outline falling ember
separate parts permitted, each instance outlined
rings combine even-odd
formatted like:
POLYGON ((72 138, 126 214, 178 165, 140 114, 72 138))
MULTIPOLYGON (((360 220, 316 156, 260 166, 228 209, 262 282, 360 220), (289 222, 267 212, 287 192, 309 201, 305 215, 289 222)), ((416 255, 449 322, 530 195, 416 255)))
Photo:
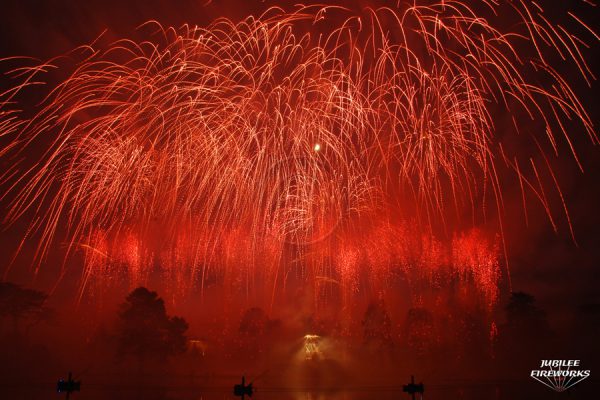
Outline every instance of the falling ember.
POLYGON ((205 27, 165 28, 152 21, 142 27, 143 41, 125 40, 103 46, 103 40, 38 66, 19 66, 7 74, 14 78, 14 87, 0 94, 0 137, 9 143, 0 152, 0 157, 10 168, 1 178, 7 192, 1 199, 8 207, 5 225, 33 216, 27 239, 37 243, 35 261, 39 266, 58 243, 67 242, 67 258, 84 257, 82 292, 96 281, 124 270, 133 284, 143 283, 157 267, 177 292, 204 291, 209 283, 237 289, 248 298, 258 291, 270 305, 285 291, 287 280, 297 277, 311 289, 317 304, 341 294, 345 308, 356 291, 383 292, 391 278, 403 274, 413 283, 421 279, 438 286, 455 275, 476 288, 483 302, 490 305, 498 298, 502 253, 506 253, 504 225, 504 178, 518 179, 524 206, 535 198, 554 226, 557 216, 550 199, 558 197, 569 225, 568 209, 545 149, 566 148, 579 163, 567 125, 579 124, 594 145, 599 142, 593 123, 574 91, 571 77, 563 76, 547 61, 557 57, 576 66, 585 82, 595 79, 582 55, 599 37, 585 24, 586 38, 569 33, 538 6, 533 14, 525 1, 492 2, 481 0, 478 8, 462 2, 399 2, 398 6, 364 10, 356 15, 343 7, 309 6, 286 11, 278 7, 237 23, 223 18, 205 27), (45 99, 36 107, 20 103, 21 95, 42 90, 45 99), (520 21, 507 30, 496 17, 502 11, 520 21), (498 114, 510 115, 516 127, 498 129, 498 114), (516 129, 522 119, 542 127, 523 134, 516 129), (64 75, 45 92, 36 84, 55 81, 54 68, 64 75), (505 138, 529 142, 516 150, 504 144, 505 138), (498 228, 485 226, 491 213, 498 217, 498 228), (483 232, 498 230, 498 236, 491 239, 483 232))

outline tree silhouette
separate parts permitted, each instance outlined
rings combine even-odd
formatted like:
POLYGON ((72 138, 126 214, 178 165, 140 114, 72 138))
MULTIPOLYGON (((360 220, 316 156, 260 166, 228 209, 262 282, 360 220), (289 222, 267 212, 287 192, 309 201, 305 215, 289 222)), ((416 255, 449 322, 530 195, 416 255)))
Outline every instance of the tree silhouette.
POLYGON ((383 300, 370 302, 366 311, 362 322, 363 328, 363 336, 365 344, 376 350, 380 350, 392 347, 393 343, 392 340, 391 321, 383 300))
POLYGON ((524 334, 531 333, 538 335, 542 332, 548 330, 548 325, 545 312, 535 305, 535 299, 533 296, 523 292, 513 292, 509 301, 505 309, 507 322, 506 327, 519 331, 524 334))
POLYGON ((551 345, 552 336, 545 312, 536 306, 535 299, 532 295, 522 292, 513 292, 509 301, 505 308, 506 323, 502 325, 499 334, 499 344, 503 357, 507 359, 518 358, 521 360, 528 358, 535 360, 546 354, 551 345))
POLYGON ((249 338, 257 338, 261 336, 265 331, 268 325, 269 319, 265 312, 261 308, 253 307, 254 308, 247 309, 242 316, 240 324, 239 329, 240 334, 249 338))
POLYGON ((23 288, 15 284, 7 282, 0 282, 0 317, 12 319, 15 332, 19 331, 19 322, 23 320, 30 320, 32 325, 38 322, 45 318, 50 311, 45 305, 47 295, 40 291, 23 288))
POLYGON ((121 305, 117 332, 118 344, 118 353, 120 357, 132 356, 138 360, 141 371, 145 362, 149 360, 162 361, 169 357, 185 352, 187 340, 185 334, 188 328, 188 323, 181 317, 169 317, 166 313, 164 302, 157 294, 143 287, 139 287, 131 292, 127 297, 126 302, 121 305))
POLYGON ((259 354, 264 352, 266 345, 267 337, 273 325, 273 324, 264 310, 258 307, 253 307, 246 310, 242 315, 238 331, 239 335, 239 345, 243 351, 238 353, 243 354, 242 358, 256 358, 259 354))
POLYGON ((433 314, 427 309, 420 307, 408 309, 406 320, 406 330, 405 335, 408 347, 414 351, 418 355, 423 355, 431 351, 434 345, 435 339, 433 314))

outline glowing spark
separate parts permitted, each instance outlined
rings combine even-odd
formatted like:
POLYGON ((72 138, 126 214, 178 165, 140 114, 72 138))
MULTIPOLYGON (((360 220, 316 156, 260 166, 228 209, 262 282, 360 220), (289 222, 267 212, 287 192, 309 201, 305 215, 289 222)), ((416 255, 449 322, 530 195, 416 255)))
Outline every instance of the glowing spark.
MULTIPOLYGON (((139 41, 124 40, 103 48, 98 42, 74 63, 75 54, 38 66, 17 68, 9 74, 19 81, 0 95, 0 138, 9 144, 0 151, 0 159, 11 168, 0 177, 7 190, 1 199, 8 206, 7 225, 32 214, 28 239, 38 242, 34 258, 41 263, 57 239, 67 239, 67 257, 80 248, 86 253, 83 285, 126 269, 131 281, 143 281, 157 264, 176 290, 204 288, 208 280, 243 286, 247 294, 256 281, 270 286, 271 302, 287 276, 281 265, 300 260, 306 278, 319 294, 341 289, 345 303, 352 298, 365 258, 375 286, 383 286, 392 271, 418 266, 430 280, 441 282, 444 264, 476 284, 487 303, 496 300, 500 258, 495 243, 478 233, 458 234, 450 244, 418 232, 464 230, 448 221, 468 208, 476 226, 491 209, 500 216, 504 211, 499 159, 517 177, 520 189, 538 199, 554 226, 549 199, 557 197, 567 206, 543 149, 565 147, 579 160, 568 132, 577 121, 592 143, 599 143, 592 121, 567 81, 547 61, 559 58, 572 64, 588 82, 594 78, 582 56, 586 46, 537 6, 535 12, 522 0, 503 2, 482 0, 481 7, 471 7, 465 2, 408 2, 355 15, 340 7, 308 6, 289 12, 276 8, 237 23, 222 18, 204 28, 163 29, 139 41), (50 89, 38 109, 19 104, 20 92, 35 88, 54 67, 71 74, 50 89), (492 114, 498 110, 546 129, 532 128, 528 136, 506 129, 498 136, 492 114), (513 151, 501 147, 502 138, 530 138, 533 144, 513 151), (519 21, 507 29, 496 16, 512 12, 519 21), (544 187, 544 176, 552 176, 550 187, 544 187), (327 157, 313 156, 326 147, 327 157), (305 29, 319 24, 318 34, 305 29)), ((591 28, 569 13, 593 38, 599 40, 591 28)))

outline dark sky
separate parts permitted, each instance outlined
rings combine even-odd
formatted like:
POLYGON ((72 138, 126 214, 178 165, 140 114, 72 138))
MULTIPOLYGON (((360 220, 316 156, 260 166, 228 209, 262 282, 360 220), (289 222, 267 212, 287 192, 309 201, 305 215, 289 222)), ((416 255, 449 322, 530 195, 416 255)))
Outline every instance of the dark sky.
MULTIPOLYGON (((557 161, 557 174, 570 210, 578 246, 573 243, 564 222, 559 225, 559 232, 555 234, 539 208, 531 210, 530 226, 526 227, 522 219, 511 218, 506 222, 506 226, 514 289, 533 293, 552 317, 560 321, 574 306, 585 303, 600 302, 600 215, 598 208, 600 197, 598 182, 600 175, 600 149, 591 145, 582 132, 572 132, 585 172, 579 172, 573 159, 565 151, 557 161)), ((209 1, 196 0, 165 1, 149 0, 117 1, 112 0, 62 1, 3 0, 0 16, 0 58, 17 55, 30 56, 45 59, 68 51, 78 45, 88 43, 106 29, 108 37, 130 37, 136 26, 149 20, 156 20, 165 25, 205 25, 216 18, 224 16, 237 21, 250 14, 256 14, 273 4, 284 5, 296 2, 209 1)), ((575 81, 576 90, 591 114, 593 122, 597 125, 599 113, 597 81, 589 89, 579 81, 575 81)), ((577 1, 553 2, 542 2, 546 8, 564 7, 565 2, 576 11, 585 10, 584 18, 588 21, 599 21, 597 8, 584 7, 577 1)), ((596 41, 587 55, 592 71, 598 72, 598 44, 596 41)), ((507 198, 520 196, 519 190, 509 183, 505 189, 507 198)), ((371 4, 365 1, 353 1, 350 6, 359 8, 371 4)), ((6 232, 2 240, 8 241, 6 232)))

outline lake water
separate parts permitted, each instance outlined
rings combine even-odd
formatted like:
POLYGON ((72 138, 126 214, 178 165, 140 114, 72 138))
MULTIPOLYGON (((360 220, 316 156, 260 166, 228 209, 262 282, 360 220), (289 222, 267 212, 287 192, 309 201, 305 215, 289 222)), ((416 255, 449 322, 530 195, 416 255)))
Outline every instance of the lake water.
MULTIPOLYGON (((462 399, 467 400, 505 400, 562 399, 567 400, 582 399, 589 400, 597 397, 598 382, 590 379, 580 383, 568 392, 558 393, 533 381, 516 382, 497 384, 488 383, 476 384, 437 384, 426 385, 423 399, 432 400, 462 399)), ((71 395, 69 400, 211 400, 235 400, 240 398, 233 395, 230 388, 223 387, 203 388, 146 386, 142 387, 125 386, 117 387, 107 387, 102 385, 82 384, 82 391, 71 395)), ((258 387, 251 400, 393 400, 412 399, 409 395, 401 391, 401 386, 397 389, 389 387, 356 388, 349 390, 309 390, 303 389, 258 387)), ((56 393, 54 383, 27 385, 0 385, 0 399, 26 399, 30 400, 65 399, 67 395, 56 393)))

